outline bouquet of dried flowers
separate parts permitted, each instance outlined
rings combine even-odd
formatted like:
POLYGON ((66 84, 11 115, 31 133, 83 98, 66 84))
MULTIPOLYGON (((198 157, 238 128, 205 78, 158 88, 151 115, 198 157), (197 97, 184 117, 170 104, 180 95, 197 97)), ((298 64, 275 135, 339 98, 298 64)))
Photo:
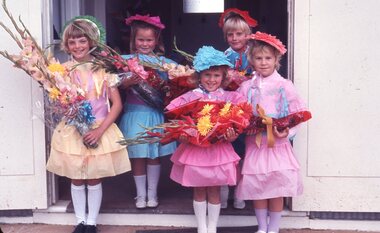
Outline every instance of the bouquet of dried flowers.
MULTIPOLYGON (((82 135, 89 131, 93 126, 95 119, 92 113, 92 108, 90 104, 85 98, 85 94, 81 87, 72 82, 69 75, 70 70, 50 56, 46 55, 46 51, 41 48, 33 37, 28 29, 20 18, 18 24, 8 9, 5 0, 3 0, 2 5, 3 10, 11 21, 13 26, 17 33, 16 35, 1 21, 0 26, 7 32, 16 43, 20 49, 19 54, 11 54, 6 51, 0 51, 0 55, 12 62, 15 67, 24 71, 41 85, 46 92, 48 97, 49 108, 57 115, 71 125, 75 126, 78 131, 82 135)), ((87 147, 96 148, 98 145, 86 145, 87 147)))

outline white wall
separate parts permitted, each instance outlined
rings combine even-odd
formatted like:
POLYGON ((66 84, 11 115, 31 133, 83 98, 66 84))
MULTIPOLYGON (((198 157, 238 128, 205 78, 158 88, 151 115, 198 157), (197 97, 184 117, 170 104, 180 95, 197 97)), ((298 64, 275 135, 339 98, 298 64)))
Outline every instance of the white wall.
MULTIPOLYGON (((1 79, 0 92, 0 198, 0 209, 21 209, 42 208, 46 207, 46 196, 45 139, 43 119, 43 102, 41 89, 22 71, 12 67, 11 63, 2 57, 0 57, 0 75, 1 79)), ((19 15, 35 37, 41 44, 42 36, 41 4, 41 0, 13 0, 7 2, 8 8, 17 20, 19 15)), ((0 37, 1 39, 0 50, 6 50, 10 53, 18 53, 19 49, 11 38, 4 30, 0 30, 0 37)), ((0 20, 11 29, 12 25, 1 9, 0 20)))
POLYGON ((333 0, 295 1, 295 64, 294 68, 295 82, 297 87, 308 102, 313 118, 297 137, 295 147, 300 160, 305 181, 305 193, 301 198, 296 198, 293 206, 294 210, 380 212, 380 145, 378 139, 380 128, 380 80, 378 72, 380 57, 380 18, 376 17, 380 8, 380 0, 333 0))

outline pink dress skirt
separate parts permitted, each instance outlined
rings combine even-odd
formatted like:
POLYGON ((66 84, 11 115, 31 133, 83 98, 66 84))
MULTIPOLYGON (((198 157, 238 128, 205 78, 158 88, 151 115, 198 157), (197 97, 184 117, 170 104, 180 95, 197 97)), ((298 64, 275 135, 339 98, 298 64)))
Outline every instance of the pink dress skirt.
POLYGON ((233 149, 231 143, 225 142, 219 142, 221 143, 214 144, 208 147, 200 147, 187 143, 183 143, 180 145, 172 156, 171 161, 174 163, 171 171, 170 178, 176 182, 186 187, 204 187, 211 186, 232 185, 236 185, 237 175, 237 165, 240 159, 233 149))
POLYGON ((243 165, 242 172, 242 176, 237 187, 237 191, 236 195, 239 199, 248 200, 259 200, 280 197, 291 197, 300 195, 303 191, 303 186, 299 171, 299 163, 293 155, 293 150, 288 138, 280 139, 276 138, 276 142, 273 148, 268 148, 266 140, 266 136, 263 136, 260 148, 254 143, 255 139, 255 136, 247 136, 246 141, 246 154, 243 165))

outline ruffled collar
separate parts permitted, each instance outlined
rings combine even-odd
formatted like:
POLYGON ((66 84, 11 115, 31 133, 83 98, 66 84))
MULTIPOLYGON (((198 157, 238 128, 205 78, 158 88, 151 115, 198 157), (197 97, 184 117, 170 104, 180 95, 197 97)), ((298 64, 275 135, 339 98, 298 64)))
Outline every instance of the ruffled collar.
POLYGON ((207 91, 203 86, 199 85, 200 86, 192 91, 200 93, 211 96, 219 96, 224 95, 225 91, 221 88, 219 88, 216 90, 212 92, 207 91))

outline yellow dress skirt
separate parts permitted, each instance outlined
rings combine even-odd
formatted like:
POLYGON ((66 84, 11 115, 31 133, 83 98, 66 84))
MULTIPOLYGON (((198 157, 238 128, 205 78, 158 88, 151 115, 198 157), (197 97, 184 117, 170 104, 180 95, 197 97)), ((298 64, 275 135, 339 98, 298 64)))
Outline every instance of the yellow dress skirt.
POLYGON ((83 143, 82 137, 74 126, 66 125, 65 122, 60 122, 54 131, 52 138, 51 149, 50 156, 47 163, 47 170, 60 176, 65 176, 71 179, 97 179, 105 177, 115 176, 131 170, 131 167, 126 147, 117 143, 123 136, 116 124, 112 124, 104 133, 98 142, 98 147, 95 149, 87 148, 83 143))

